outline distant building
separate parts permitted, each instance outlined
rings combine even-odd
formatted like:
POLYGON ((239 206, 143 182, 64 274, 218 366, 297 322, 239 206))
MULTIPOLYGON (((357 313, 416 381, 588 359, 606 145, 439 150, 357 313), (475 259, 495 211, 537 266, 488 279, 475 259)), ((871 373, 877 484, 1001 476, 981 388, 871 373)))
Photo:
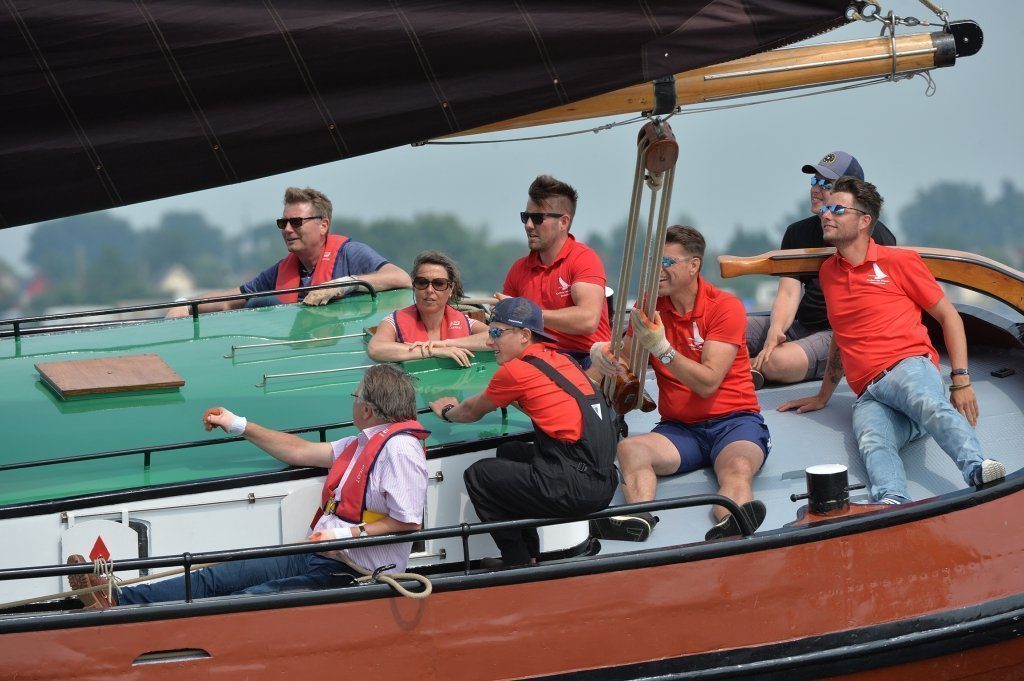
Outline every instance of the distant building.
POLYGON ((194 277, 188 269, 178 263, 170 267, 158 283, 157 288, 162 292, 166 293, 169 300, 173 300, 183 297, 188 297, 194 295, 196 286, 194 277))

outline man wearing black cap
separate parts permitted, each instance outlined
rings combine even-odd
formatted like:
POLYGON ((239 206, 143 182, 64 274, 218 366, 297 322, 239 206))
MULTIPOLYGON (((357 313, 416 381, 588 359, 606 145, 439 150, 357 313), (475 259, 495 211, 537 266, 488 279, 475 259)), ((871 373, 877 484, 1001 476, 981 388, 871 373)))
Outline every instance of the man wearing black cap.
MULTIPOLYGON (((821 379, 824 373, 832 331, 827 318, 825 302, 817 274, 780 277, 776 296, 769 317, 762 315, 748 315, 746 340, 756 387, 767 380, 779 383, 789 383, 821 379)), ((789 225, 782 240, 781 249, 825 248, 819 211, 822 205, 828 203, 834 181, 844 175, 864 179, 863 169, 856 158, 843 151, 827 153, 817 164, 803 165, 802 172, 811 175, 810 208, 812 216, 789 225)), ((879 245, 896 246, 896 239, 883 223, 877 221, 872 237, 879 245)))
MULTIPOLYGON (((437 416, 449 422, 475 422, 490 412, 514 402, 535 424, 534 443, 510 442, 498 446, 496 458, 477 461, 464 474, 467 491, 479 518, 485 522, 536 517, 569 517, 591 513, 607 507, 619 483, 614 464, 616 441, 613 413, 600 392, 574 360, 543 344, 552 340, 545 333, 541 308, 524 297, 502 299, 495 307, 490 322, 488 346, 493 350, 499 367, 485 390, 461 402, 452 397, 441 398, 428 404, 437 416)), ((540 551, 537 529, 493 531, 492 536, 501 552, 501 562, 487 561, 486 566, 511 566, 537 562, 540 551)))

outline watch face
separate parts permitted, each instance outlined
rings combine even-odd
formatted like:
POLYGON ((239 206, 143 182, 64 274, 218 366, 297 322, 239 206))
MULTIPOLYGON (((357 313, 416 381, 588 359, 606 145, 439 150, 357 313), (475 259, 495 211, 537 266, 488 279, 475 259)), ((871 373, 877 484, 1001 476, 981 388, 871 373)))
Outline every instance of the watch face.
POLYGON ((664 354, 658 358, 662 363, 667 365, 671 363, 671 362, 674 357, 675 353, 671 352, 664 354))

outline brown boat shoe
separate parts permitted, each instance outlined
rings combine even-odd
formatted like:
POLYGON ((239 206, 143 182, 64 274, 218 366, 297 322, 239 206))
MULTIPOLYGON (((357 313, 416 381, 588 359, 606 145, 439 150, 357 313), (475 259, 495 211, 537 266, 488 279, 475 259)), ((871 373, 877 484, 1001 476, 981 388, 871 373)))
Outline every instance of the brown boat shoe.
MULTIPOLYGON (((113 604, 106 590, 102 589, 88 593, 78 595, 86 610, 101 610, 110 608, 113 604)), ((72 574, 67 577, 72 590, 76 590, 99 586, 106 586, 108 580, 104 577, 92 574, 72 574)), ((81 554, 73 554, 68 557, 67 564, 71 565, 88 563, 81 554)))

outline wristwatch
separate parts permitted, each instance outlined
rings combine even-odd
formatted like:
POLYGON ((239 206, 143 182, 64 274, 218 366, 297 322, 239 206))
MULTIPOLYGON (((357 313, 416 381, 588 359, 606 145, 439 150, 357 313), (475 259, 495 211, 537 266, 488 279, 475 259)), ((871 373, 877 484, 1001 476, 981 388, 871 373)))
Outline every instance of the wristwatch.
POLYGON ((950 377, 951 379, 956 376, 970 376, 969 372, 967 368, 960 368, 958 369, 953 369, 950 373, 950 377))
POLYGON ((449 404, 442 408, 440 414, 442 419, 447 422, 451 422, 447 415, 449 411, 453 409, 457 405, 449 404))
POLYGON ((677 353, 674 348, 670 347, 668 351, 658 357, 659 361, 665 365, 669 365, 675 357, 677 353))
POLYGON ((359 537, 365 537, 369 536, 366 530, 365 523, 357 526, 359 530, 358 538, 359 537))

